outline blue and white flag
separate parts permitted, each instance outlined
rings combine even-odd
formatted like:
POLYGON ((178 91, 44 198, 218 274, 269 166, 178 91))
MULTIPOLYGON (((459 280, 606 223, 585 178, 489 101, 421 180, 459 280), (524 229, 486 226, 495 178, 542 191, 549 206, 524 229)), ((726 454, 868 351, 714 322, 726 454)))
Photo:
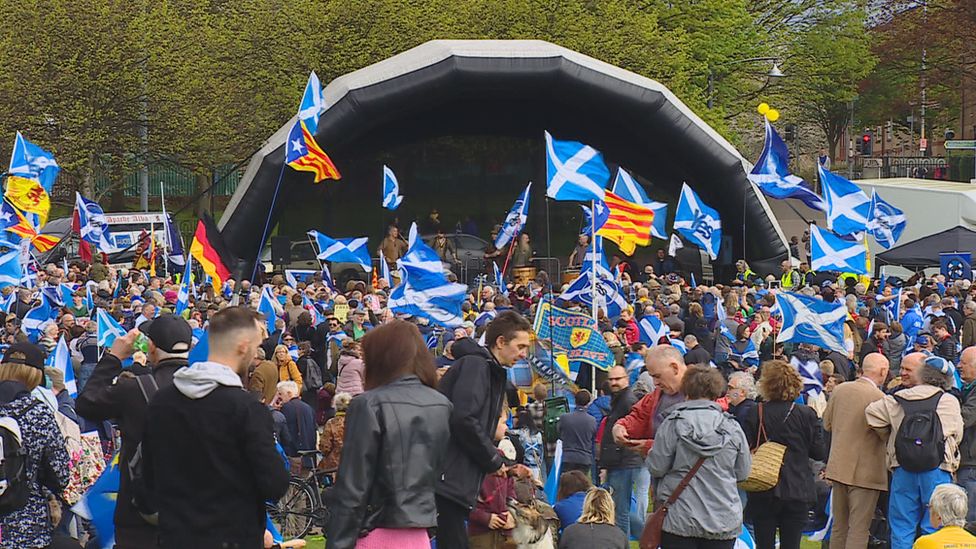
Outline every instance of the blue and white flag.
POLYGON ((844 305, 827 302, 800 294, 784 292, 776 295, 776 301, 783 318, 782 329, 776 338, 776 342, 786 342, 809 343, 828 350, 835 350, 846 355, 847 351, 844 339, 844 323, 847 317, 847 310, 844 305))
POLYGON ((309 76, 299 109, 298 116, 312 135, 316 135, 317 127, 321 113, 324 108, 324 103, 322 93, 322 87, 319 79, 316 73, 312 71, 309 76))
POLYGON ((772 198, 779 199, 786 199, 791 198, 800 200, 810 208, 822 211, 826 211, 826 205, 819 195, 810 189, 803 179, 789 172, 789 152, 787 146, 768 120, 766 120, 764 148, 757 162, 748 176, 749 180, 758 186, 763 193, 772 198))
POLYGON ((667 204, 650 200, 640 185, 623 169, 619 168, 613 185, 612 192, 623 199, 640 205, 652 210, 654 214, 651 230, 651 237, 662 239, 667 239, 666 221, 667 217, 667 204))
POLYGON ((839 235, 845 236, 863 232, 867 230, 868 216, 870 215, 871 201, 857 185, 846 179, 825 169, 822 165, 818 165, 818 169, 825 199, 827 203, 827 227, 839 235))
POLYGON ((25 139, 19 130, 16 135, 8 172, 10 174, 38 181, 47 193, 51 193, 56 179, 60 169, 52 153, 49 152, 25 139))
POLYGON ((281 306, 277 299, 271 295, 270 288, 266 286, 262 290, 259 304, 257 309, 259 313, 263 314, 265 317, 269 335, 275 332, 275 322, 282 311, 281 306))
POLYGON ((508 213, 499 232, 494 244, 497 249, 501 249, 516 238, 523 228, 527 220, 531 182, 529 182, 523 192, 519 196, 508 213))
POLYGON ((2 305, 2 309, 5 313, 10 314, 13 306, 17 301, 18 299, 17 291, 12 291, 8 297, 3 300, 2 305))
POLYGON ((393 171, 385 165, 383 167, 383 197, 382 206, 387 209, 392 211, 397 209, 402 202, 404 197, 399 194, 399 188, 398 181, 393 171))
POLYGON ((192 256, 185 261, 185 267, 177 297, 174 313, 179 316, 187 309, 190 292, 190 288, 192 285, 192 256))
POLYGON ((394 284, 393 278, 388 264, 381 248, 379 251, 379 258, 380 278, 384 280, 388 283, 389 287, 392 288, 394 284))
POLYGON ((86 293, 85 304, 88 311, 88 315, 90 318, 93 313, 94 315, 95 303, 92 294, 92 284, 86 284, 86 293))
POLYGON ((614 356, 601 334, 596 320, 590 315, 582 312, 568 310, 553 306, 549 301, 544 299, 538 305, 533 327, 538 339, 544 341, 548 340, 552 342, 552 351, 557 355, 564 354, 569 364, 575 361, 584 362, 605 371, 614 364, 614 356))
POLYGON ((76 193, 75 209, 78 215, 79 223, 79 230, 81 239, 95 246, 102 253, 113 253, 119 251, 114 244, 114 240, 110 232, 106 216, 98 203, 84 198, 80 193, 76 193))
POLYGON ((163 219, 167 258, 172 263, 178 266, 183 266, 186 261, 184 254, 182 236, 171 219, 165 208, 165 204, 163 204, 163 219))
POLYGON ((492 261, 493 270, 494 274, 494 281, 499 293, 502 295, 507 297, 509 295, 509 291, 497 263, 492 261))
POLYGON ((60 283, 58 286, 58 291, 60 292, 61 304, 62 306, 66 306, 68 307, 73 306, 73 300, 75 289, 72 285, 64 283, 60 283))
POLYGON ((77 398, 78 391, 73 369, 70 358, 70 352, 63 336, 61 336, 54 351, 51 366, 61 370, 63 374, 65 388, 72 398, 77 398))
POLYGON ((738 537, 735 542, 733 549, 755 549, 755 543, 753 538, 748 529, 748 528, 743 527, 738 537))
POLYGON ((680 351, 682 355, 687 354, 687 348, 683 341, 684 340, 673 338, 669 338, 669 344, 680 351))
MULTIPOLYGON (((18 249, 14 249, 0 256, 0 288, 8 286, 20 286, 24 273, 23 266, 20 260, 20 253, 18 249)), ((16 291, 11 294, 16 296, 16 291)))
POLYGON ((594 148, 578 142, 557 140, 545 131, 547 167, 547 196, 556 200, 572 200, 579 201, 602 200, 605 195, 605 187, 610 178, 610 172, 604 161, 602 154, 594 148))
POLYGON ((372 271, 372 264, 367 245, 368 239, 364 237, 356 238, 333 239, 312 229, 308 234, 315 242, 319 250, 317 258, 324 261, 354 263, 361 266, 367 273, 372 271))
POLYGON ((594 208, 596 211, 596 218, 593 217, 593 212, 589 206, 584 204, 580 204, 583 214, 583 218, 581 234, 592 234, 602 228, 609 218, 610 210, 604 201, 593 201, 594 208))
POLYGON ((866 275, 866 250, 863 244, 845 240, 826 230, 821 229, 816 225, 810 225, 811 265, 811 269, 815 271, 844 272, 866 275))
POLYGON ((557 439, 554 453, 552 466, 549 471, 544 486, 543 490, 547 500, 550 505, 554 505, 557 501, 558 490, 561 473, 562 465, 563 443, 561 439, 557 439))
POLYGON ((402 279, 400 284, 391 292, 388 304, 393 312, 427 318, 436 324, 448 327, 456 327, 463 322, 461 306, 467 292, 467 286, 449 282, 445 273, 443 265, 437 253, 424 243, 417 233, 417 227, 415 222, 410 228, 408 252, 398 262, 402 279))
POLYGON ((337 291, 337 289, 332 278, 329 268, 327 266, 322 269, 322 281, 333 293, 337 291))
POLYGON ((99 308, 96 313, 97 329, 97 335, 98 345, 102 347, 111 347, 112 343, 119 337, 125 336, 126 332, 118 322, 107 312, 103 309, 99 308))
POLYGON ((639 336, 639 340, 650 346, 658 345, 662 337, 670 337, 670 329, 663 321, 655 316, 645 316, 638 322, 639 336))
POLYGON ((57 312, 51 305, 47 295, 42 292, 39 295, 41 303, 27 312, 22 321, 22 328, 27 335, 31 342, 36 343, 41 336, 44 330, 52 321, 52 314, 57 312))
POLYGON ((903 211, 886 202, 877 194, 876 190, 872 190, 871 204, 868 217, 867 228, 881 246, 887 249, 891 248, 899 239, 906 226, 907 221, 903 211))
POLYGON ((833 524, 834 518, 832 503, 832 487, 827 498, 825 510, 826 511, 827 519, 824 527, 818 530, 810 531, 805 531, 804 533, 809 541, 814 542, 829 540, 833 524))
POLYGON ((21 236, 6 231, 8 228, 18 224, 20 219, 17 214, 17 210, 5 197, 0 202, 0 230, 4 231, 2 238, 7 241, 13 244, 2 244, 8 247, 16 247, 16 243, 20 242, 21 236))
POLYGON ((682 237, 695 243, 707 252, 712 260, 717 259, 721 243, 721 222, 718 212, 703 203, 695 192, 686 183, 683 184, 674 222, 674 227, 682 237))
POLYGON ((99 549, 112 549, 115 545, 115 530, 114 517, 120 484, 121 476, 119 462, 119 453, 115 453, 108 465, 99 477, 82 498, 71 510, 85 520, 89 520, 96 531, 99 549))
POLYGON ((558 298, 564 301, 573 301, 582 303, 590 307, 596 307, 604 311, 609 318, 616 318, 629 305, 621 292, 618 284, 614 282, 613 278, 608 271, 599 268, 595 273, 591 268, 582 270, 580 274, 558 298))

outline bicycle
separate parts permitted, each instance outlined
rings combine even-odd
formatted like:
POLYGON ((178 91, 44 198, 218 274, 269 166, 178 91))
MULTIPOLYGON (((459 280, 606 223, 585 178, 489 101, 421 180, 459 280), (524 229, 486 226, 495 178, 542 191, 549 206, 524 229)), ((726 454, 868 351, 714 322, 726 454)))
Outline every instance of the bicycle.
MULTIPOLYGON (((328 508, 325 502, 325 492, 334 485, 333 475, 337 469, 320 470, 316 468, 305 476, 292 476, 289 481, 289 487, 284 496, 276 502, 267 502, 267 510, 272 522, 285 540, 304 538, 314 526, 325 529, 328 521, 328 508)), ((317 450, 298 451, 299 457, 320 456, 321 452, 317 450)))

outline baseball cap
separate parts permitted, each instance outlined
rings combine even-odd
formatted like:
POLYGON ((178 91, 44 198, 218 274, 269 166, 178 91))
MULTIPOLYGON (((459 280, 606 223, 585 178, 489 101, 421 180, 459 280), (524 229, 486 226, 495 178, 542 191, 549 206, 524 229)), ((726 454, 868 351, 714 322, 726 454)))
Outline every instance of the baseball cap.
POLYGON ((915 343, 919 344, 920 345, 928 345, 929 343, 929 336, 926 334, 920 334, 916 339, 915 343))
POLYGON ((168 313, 164 313, 156 318, 142 323, 138 329, 143 333, 161 350, 168 353, 180 353, 189 351, 192 339, 192 330, 187 322, 181 317, 168 313))
POLYGON ((24 342, 12 344, 3 355, 2 363, 7 364, 21 364, 30 366, 44 371, 45 353, 39 346, 24 342))

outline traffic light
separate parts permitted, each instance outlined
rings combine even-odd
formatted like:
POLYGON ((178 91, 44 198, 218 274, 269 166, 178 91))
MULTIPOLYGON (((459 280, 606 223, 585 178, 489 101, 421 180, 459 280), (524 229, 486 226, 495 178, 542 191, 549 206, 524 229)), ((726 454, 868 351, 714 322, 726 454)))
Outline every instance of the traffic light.
POLYGON ((872 156, 873 150, 873 132, 869 131, 863 134, 862 139, 862 156, 872 156))
POLYGON ((796 127, 793 123, 785 125, 784 131, 785 129, 784 136, 785 141, 790 142, 794 141, 796 136, 796 127))

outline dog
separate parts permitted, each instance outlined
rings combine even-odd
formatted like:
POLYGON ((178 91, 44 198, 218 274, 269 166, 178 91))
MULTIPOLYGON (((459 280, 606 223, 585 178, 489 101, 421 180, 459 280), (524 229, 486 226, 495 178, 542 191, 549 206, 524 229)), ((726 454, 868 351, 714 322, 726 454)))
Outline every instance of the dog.
POLYGON ((512 531, 511 540, 518 549, 556 549, 550 521, 544 516, 544 510, 540 510, 538 503, 534 501, 528 504, 523 504, 511 499, 508 504, 509 513, 515 519, 515 526, 512 531))

